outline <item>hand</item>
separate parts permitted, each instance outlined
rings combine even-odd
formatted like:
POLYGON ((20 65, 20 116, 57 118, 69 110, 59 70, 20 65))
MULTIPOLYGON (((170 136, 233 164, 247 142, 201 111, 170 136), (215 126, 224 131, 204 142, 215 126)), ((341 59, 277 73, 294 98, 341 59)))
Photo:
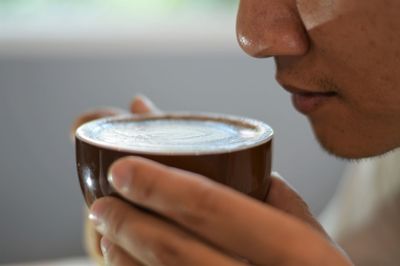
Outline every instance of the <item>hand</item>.
POLYGON ((250 265, 351 265, 350 261, 329 239, 320 226, 310 213, 306 204, 282 179, 273 176, 271 190, 264 204, 202 176, 173 168, 140 157, 126 157, 115 162, 110 170, 109 181, 126 200, 151 211, 143 211, 116 198, 108 197, 97 200, 91 207, 90 217, 96 228, 102 235, 102 249, 107 265, 119 266, 140 265, 250 265))
MULTIPOLYGON (((129 108, 129 112, 125 110, 116 108, 107 108, 97 109, 87 112, 76 119, 72 126, 70 131, 71 139, 74 139, 74 135, 77 128, 81 125, 85 123, 96 119, 130 113, 137 114, 156 113, 160 113, 160 110, 148 99, 144 96, 137 96, 131 103, 129 108)), ((100 241, 101 235, 97 232, 89 221, 90 220, 86 220, 85 225, 85 243, 86 249, 90 256, 92 258, 100 265, 102 265, 104 261, 100 248, 100 241)))

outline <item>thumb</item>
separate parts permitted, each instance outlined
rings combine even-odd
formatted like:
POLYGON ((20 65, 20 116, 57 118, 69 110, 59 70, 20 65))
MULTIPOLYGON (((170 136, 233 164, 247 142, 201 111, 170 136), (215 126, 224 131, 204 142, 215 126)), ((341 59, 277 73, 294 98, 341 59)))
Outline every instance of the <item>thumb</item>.
POLYGON ((271 178, 271 182, 269 192, 265 200, 265 202, 271 206, 289 214, 305 222, 310 225, 315 229, 321 232, 327 236, 327 234, 323 228, 312 214, 307 204, 295 190, 294 188, 289 185, 285 179, 281 177, 277 172, 273 172, 271 178))
POLYGON ((135 97, 130 106, 130 111, 135 114, 149 114, 147 113, 157 114, 162 113, 155 105, 154 103, 145 96, 143 95, 139 95, 135 97))

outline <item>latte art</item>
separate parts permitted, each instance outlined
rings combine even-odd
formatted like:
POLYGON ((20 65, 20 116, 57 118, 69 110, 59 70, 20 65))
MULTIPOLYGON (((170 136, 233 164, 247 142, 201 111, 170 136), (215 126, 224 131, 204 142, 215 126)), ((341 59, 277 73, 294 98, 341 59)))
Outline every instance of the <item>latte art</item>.
POLYGON ((247 119, 239 123, 237 118, 230 120, 227 118, 209 117, 205 119, 200 116, 183 116, 175 115, 168 118, 164 117, 160 118, 154 117, 150 119, 138 118, 105 119, 91 122, 78 129, 77 136, 98 145, 110 147, 114 149, 150 153, 173 154, 202 153, 210 153, 226 151, 232 151, 251 146, 266 140, 272 135, 272 131, 267 125, 260 122, 247 119))

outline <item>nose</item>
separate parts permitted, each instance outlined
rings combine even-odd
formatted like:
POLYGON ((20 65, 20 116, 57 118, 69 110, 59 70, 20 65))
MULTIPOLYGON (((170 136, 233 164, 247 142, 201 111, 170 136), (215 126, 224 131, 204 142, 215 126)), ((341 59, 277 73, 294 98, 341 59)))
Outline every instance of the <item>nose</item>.
POLYGON ((273 56, 296 56, 303 55, 309 50, 309 40, 305 29, 296 6, 296 0, 241 0, 237 18, 237 38, 240 45, 245 52, 253 57, 262 58, 273 56))

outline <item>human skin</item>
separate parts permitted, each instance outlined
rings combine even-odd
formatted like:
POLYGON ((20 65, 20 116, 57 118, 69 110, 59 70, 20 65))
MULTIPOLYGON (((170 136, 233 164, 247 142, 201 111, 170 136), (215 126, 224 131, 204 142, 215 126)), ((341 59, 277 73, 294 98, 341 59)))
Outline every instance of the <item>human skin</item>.
POLYGON ((248 54, 261 58, 274 56, 277 68, 276 76, 279 83, 293 94, 295 102, 301 94, 318 92, 335 94, 314 110, 306 114, 320 143, 331 153, 341 157, 352 158, 362 158, 382 154, 400 146, 400 54, 400 17, 397 13, 400 9, 400 2, 396 0, 300 0, 296 1, 290 0, 241 0, 237 24, 237 32, 239 43, 248 54))
MULTIPOLYGON (((270 191, 263 204, 254 200, 201 176, 171 168, 138 157, 129 157, 118 161, 112 166, 110 172, 114 178, 110 182, 127 200, 151 209, 177 222, 182 227, 171 227, 171 223, 142 213, 117 199, 107 197, 96 201, 92 206, 86 229, 86 241, 89 254, 101 265, 243 265, 243 259, 255 264, 292 265, 351 265, 347 258, 329 238, 311 213, 307 205, 297 193, 280 177, 275 173, 271 177, 270 191), (207 241, 197 242, 199 233, 186 235, 189 230, 201 230, 207 241), (146 196, 138 201, 132 193, 144 192, 146 196), (156 209, 160 203, 167 207, 178 208, 174 210, 156 209), (197 222, 203 220, 203 224, 210 224, 202 229, 197 222), (125 177, 129 178, 127 182, 113 181, 125 177), (233 221, 230 228, 226 226, 228 220, 233 221), (186 225, 184 217, 192 217, 186 225), (125 189, 115 184, 125 183, 125 189), (264 250, 273 250, 272 254, 265 253, 264 250), (215 245, 214 241, 224 241, 215 245), (207 239, 217 235, 216 239, 207 239), (156 205, 145 205, 151 202, 156 205), (174 213, 178 216, 167 216, 174 213), (139 188, 133 192, 132 188, 139 188), (152 191, 151 195, 145 192, 152 191), (261 239, 252 239, 256 236, 261 239), (167 191, 167 195, 161 196, 167 191), (100 238, 102 250, 100 250, 100 238)), ((148 100, 142 96, 136 98, 131 105, 130 112, 137 114, 161 112, 148 100)), ((80 117, 75 124, 74 128, 94 117, 116 115, 122 112, 114 109, 88 113, 80 117)))
MULTIPOLYGON (((237 30, 239 43, 248 54, 261 58, 274 56, 277 66, 277 81, 292 93, 295 106, 308 117, 319 141, 330 153, 347 158, 362 158, 381 154, 400 147, 400 76, 396 67, 400 61, 400 18, 398 14, 400 3, 396 0, 280 0, 242 0, 239 8, 237 30)), ((141 212, 116 199, 103 197, 92 205, 90 217, 95 227, 103 236, 102 244, 106 262, 110 265, 243 265, 245 261, 258 265, 347 265, 351 264, 329 239, 309 212, 304 202, 285 182, 273 176, 272 187, 263 205, 203 177, 163 166, 141 158, 131 157, 117 161, 111 168, 110 182, 127 200, 150 209, 170 219, 173 223, 141 212), (183 203, 184 208, 176 209, 177 203, 183 203)))
MULTIPOLYGON (((271 176, 271 181, 270 190, 268 195, 264 202, 271 206, 295 217, 299 219, 321 233, 326 236, 326 233, 312 215, 307 205, 294 189, 284 181, 281 177, 271 176)), ((98 233, 96 231, 89 219, 85 224, 85 237, 86 247, 89 254, 99 265, 104 265, 104 259, 100 247, 100 240, 102 236, 98 233)), ((71 132, 72 134, 82 124, 89 121, 103 117, 108 117, 128 113, 124 110, 115 108, 107 108, 103 109, 99 109, 88 112, 78 118, 72 127, 71 132)), ((144 96, 137 96, 131 103, 129 110, 132 114, 143 114, 154 113, 156 114, 161 112, 151 101, 144 96)))

